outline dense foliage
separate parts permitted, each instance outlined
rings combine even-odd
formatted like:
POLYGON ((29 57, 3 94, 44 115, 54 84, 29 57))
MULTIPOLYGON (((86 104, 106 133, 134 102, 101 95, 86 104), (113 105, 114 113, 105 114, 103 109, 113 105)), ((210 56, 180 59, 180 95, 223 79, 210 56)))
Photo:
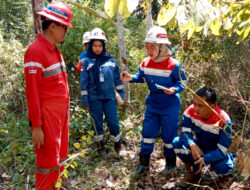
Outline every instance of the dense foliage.
MULTIPOLYGON (((25 85, 23 71, 23 56, 28 44, 32 42, 35 38, 33 31, 33 24, 30 1, 23 0, 9 1, 1 0, 0 9, 0 55, 0 155, 0 174, 5 173, 10 182, 8 187, 17 189, 25 184, 33 185, 34 179, 34 165, 35 159, 32 142, 27 120, 27 112, 25 96, 25 85)), ((181 32, 177 26, 167 29, 173 45, 174 56, 182 62, 189 79, 189 87, 194 90, 205 85, 214 88, 218 94, 220 106, 230 114, 233 124, 234 136, 238 131, 240 135, 246 111, 249 107, 250 85, 249 69, 250 65, 250 39, 248 35, 240 44, 236 44, 239 38, 234 34, 230 36, 222 31, 221 35, 216 37, 209 33, 205 38, 199 31, 188 40, 188 32, 181 32)), ((79 56, 83 50, 82 41, 83 33, 97 27, 103 28, 108 39, 107 50, 119 63, 119 55, 117 31, 115 26, 80 9, 72 6, 74 28, 69 30, 63 44, 59 45, 66 63, 73 61, 76 65, 79 56)), ((89 114, 81 109, 80 103, 79 75, 68 70, 68 78, 70 86, 71 104, 70 155, 81 152, 81 157, 95 155, 96 151, 92 148, 91 118, 89 114)), ((129 73, 136 73, 140 63, 146 55, 143 40, 145 36, 146 24, 143 18, 143 11, 138 8, 124 22, 124 27, 129 29, 130 33, 125 33, 129 73)), ((131 84, 131 105, 119 108, 119 114, 123 135, 138 138, 144 110, 145 99, 148 92, 146 84, 131 84), (127 119, 136 122, 134 130, 128 130, 126 122, 127 119)), ((68 161, 68 167, 76 170, 64 174, 74 178, 80 175, 89 175, 89 167, 79 158, 68 161)), ((187 89, 182 95, 182 111, 192 102, 192 95, 187 89)), ((97 0, 87 3, 90 7, 104 11, 104 1, 97 0)), ((243 134, 243 140, 249 140, 250 128, 245 127, 243 134)), ((154 2, 153 7, 154 18, 156 19, 155 13, 159 11, 159 5, 154 2)), ((244 126, 250 126, 250 115, 248 111, 244 126)), ((81 0, 80 4, 86 2, 81 0)), ((96 166, 95 162, 90 164, 96 166)))

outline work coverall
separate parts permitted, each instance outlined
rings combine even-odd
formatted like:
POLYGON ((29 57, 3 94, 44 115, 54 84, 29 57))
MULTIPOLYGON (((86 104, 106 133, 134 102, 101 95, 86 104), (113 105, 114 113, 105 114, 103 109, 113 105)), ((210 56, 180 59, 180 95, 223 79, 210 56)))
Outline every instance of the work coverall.
POLYGON ((83 61, 80 73, 81 92, 82 98, 82 107, 84 108, 89 107, 95 122, 96 129, 94 129, 95 133, 95 137, 97 141, 102 141, 104 132, 103 129, 103 113, 104 111, 106 121, 110 131, 111 137, 114 142, 117 142, 123 138, 120 133, 120 129, 119 124, 117 113, 117 105, 115 97, 115 89, 119 93, 122 98, 124 98, 124 90, 123 85, 120 79, 120 73, 119 68, 114 59, 110 58, 100 65, 100 82, 101 92, 98 92, 92 68, 95 63, 95 60, 87 57, 83 61))
POLYGON ((59 176, 59 171, 63 171, 63 165, 60 164, 67 158, 69 133, 69 102, 70 98, 65 65, 63 58, 58 48, 51 45, 43 36, 39 34, 36 41, 33 42, 28 48, 25 54, 24 61, 24 68, 26 84, 26 95, 29 115, 29 119, 31 122, 31 128, 41 126, 44 133, 44 143, 39 149, 35 145, 36 161, 36 183, 37 189, 47 189, 54 188, 53 185, 57 180, 59 176))
POLYGON ((216 171, 219 174, 226 174, 232 170, 234 165, 236 153, 227 153, 227 149, 228 149, 232 141, 231 121, 227 113, 221 109, 216 104, 215 111, 219 114, 213 113, 212 115, 208 120, 204 120, 195 113, 194 105, 192 105, 184 112, 182 120, 182 131, 180 137, 176 137, 173 141, 174 150, 178 157, 184 162, 188 162, 193 164, 193 167, 199 169, 194 165, 194 161, 189 146, 192 143, 196 143, 203 152, 204 156, 205 165, 210 165, 212 169, 216 171), (196 138, 193 137, 192 133, 195 133, 196 138))
POLYGON ((143 123, 141 147, 140 155, 147 155, 152 153, 154 146, 155 140, 158 136, 161 128, 161 134, 164 144, 164 157, 169 158, 176 156, 173 150, 172 141, 177 134, 178 126, 178 120, 181 101, 180 94, 184 89, 182 82, 186 83, 187 78, 186 77, 180 63, 176 60, 174 58, 170 57, 163 61, 158 63, 154 62, 149 56, 142 61, 140 65, 138 73, 132 76, 132 83, 141 83, 146 81, 150 92, 146 99, 146 105, 145 118, 143 123), (174 87, 175 89, 175 93, 170 95, 165 93, 163 90, 157 88, 156 84, 167 87, 167 88, 174 87))

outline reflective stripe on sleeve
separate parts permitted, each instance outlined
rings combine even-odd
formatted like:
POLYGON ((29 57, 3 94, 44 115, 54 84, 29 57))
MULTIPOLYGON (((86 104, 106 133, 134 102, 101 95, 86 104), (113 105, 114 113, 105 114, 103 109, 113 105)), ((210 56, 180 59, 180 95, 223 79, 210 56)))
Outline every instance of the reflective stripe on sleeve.
POLYGON ((53 171, 59 171, 60 169, 60 168, 58 165, 57 167, 48 169, 45 169, 36 167, 36 172, 43 174, 47 174, 53 171))
POLYGON ((191 153, 191 150, 187 149, 174 149, 174 151, 177 155, 178 153, 181 154, 186 154, 187 155, 191 153))
POLYGON ((93 65, 92 63, 88 65, 87 70, 88 70, 93 67, 94 63, 93 65))
POLYGON ((183 127, 182 128, 182 132, 190 132, 191 133, 192 132, 191 128, 183 127))
POLYGON ((35 62, 29 62, 24 64, 24 68, 29 67, 38 67, 42 69, 43 70, 44 69, 42 65, 42 64, 35 62))
POLYGON ((88 95, 88 91, 81 91, 81 95, 88 95))
POLYGON ((155 142, 155 139, 149 138, 142 138, 142 141, 145 143, 151 144, 155 142))
POLYGON ((227 149, 229 149, 224 146, 220 144, 217 144, 218 148, 225 154, 227 153, 227 150, 227 149))
POLYGON ((118 142, 120 140, 121 136, 121 134, 116 135, 118 136, 112 136, 111 134, 111 140, 115 142, 118 142))
POLYGON ((116 86, 116 90, 120 90, 124 89, 123 86, 124 85, 118 85, 120 86, 116 86))
POLYGON ((172 149, 173 147, 173 145, 171 144, 164 143, 166 144, 163 145, 167 148, 172 149))

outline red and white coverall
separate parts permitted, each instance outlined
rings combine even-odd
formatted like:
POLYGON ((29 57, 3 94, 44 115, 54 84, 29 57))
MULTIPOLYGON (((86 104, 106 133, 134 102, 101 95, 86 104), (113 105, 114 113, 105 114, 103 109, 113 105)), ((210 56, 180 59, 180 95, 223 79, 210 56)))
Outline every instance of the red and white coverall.
POLYGON ((51 45, 43 36, 39 34, 36 41, 33 42, 28 48, 25 54, 24 61, 24 68, 26 84, 26 95, 29 114, 29 119, 32 125, 32 129, 37 126, 42 126, 44 134, 44 144, 38 149, 35 145, 35 152, 37 157, 36 164, 36 185, 38 190, 55 188, 54 185, 58 178, 60 169, 62 172, 63 166, 59 164, 67 158, 69 133, 69 91, 67 79, 67 75, 64 61, 59 49, 51 45))

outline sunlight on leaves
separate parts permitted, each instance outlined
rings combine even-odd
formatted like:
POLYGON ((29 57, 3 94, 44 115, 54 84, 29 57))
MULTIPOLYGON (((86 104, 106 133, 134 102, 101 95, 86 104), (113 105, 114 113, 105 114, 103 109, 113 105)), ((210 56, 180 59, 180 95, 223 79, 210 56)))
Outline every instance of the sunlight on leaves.
POLYGON ((94 136, 94 131, 87 131, 88 134, 92 136, 94 136))
POLYGON ((80 144, 78 143, 74 143, 74 147, 77 149, 79 149, 80 148, 80 144))
POLYGON ((177 12, 177 10, 175 6, 169 5, 167 6, 163 6, 160 11, 157 18, 157 22, 159 26, 163 26, 168 24, 171 20, 172 22, 172 19, 176 19, 174 18, 177 12))

